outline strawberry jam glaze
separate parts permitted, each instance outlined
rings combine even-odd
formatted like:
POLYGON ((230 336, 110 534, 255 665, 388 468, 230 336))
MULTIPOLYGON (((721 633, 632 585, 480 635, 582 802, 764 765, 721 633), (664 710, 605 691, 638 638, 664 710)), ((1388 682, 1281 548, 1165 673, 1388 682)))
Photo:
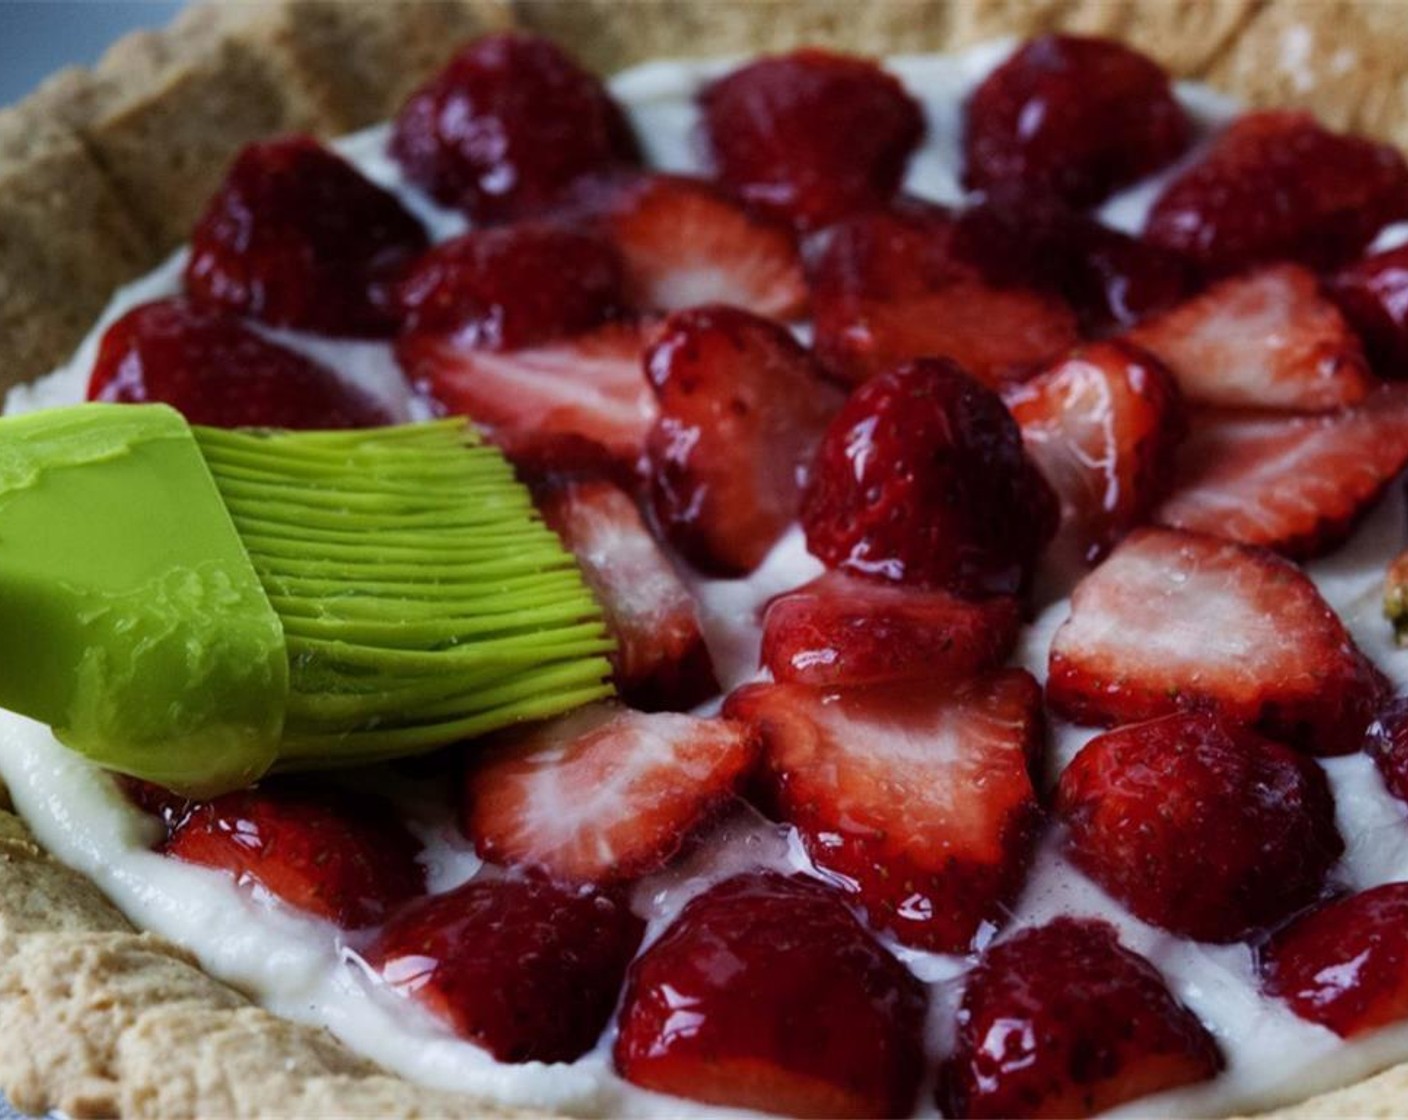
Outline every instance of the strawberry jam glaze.
MULTIPOLYGON (((137 924, 190 947, 209 971, 245 990, 278 1014, 325 1025, 348 1043, 409 1078, 517 1104, 589 1114, 677 1115, 720 1111, 641 1090, 617 1077, 610 1060, 611 1034, 572 1064, 503 1064, 453 1036, 418 1008, 380 988, 356 952, 362 940, 234 886, 226 876, 159 856, 150 850, 158 826, 120 796, 109 778, 60 746, 43 726, 0 712, 0 772, 38 838, 59 857, 93 879, 137 924)), ((1260 993, 1248 946, 1196 944, 1142 923, 1072 868, 1048 836, 1037 854, 1008 931, 1046 923, 1062 913, 1105 918, 1117 927, 1123 944, 1155 964, 1172 990, 1211 1030, 1227 1059, 1226 1071, 1212 1082, 1126 1105, 1139 1115, 1218 1113, 1269 1106, 1360 1078, 1408 1054, 1408 1024, 1348 1044, 1260 993)), ((632 907, 647 921, 646 944, 656 939, 691 898, 733 874, 755 868, 813 871, 797 835, 740 806, 692 856, 635 886, 632 907)), ((776 594, 800 585, 822 571, 794 528, 748 579, 691 581, 718 675, 726 690, 758 675, 758 609, 776 594)), ((1321 759, 1337 802, 1337 821, 1348 847, 1332 878, 1354 891, 1408 877, 1408 811, 1385 792, 1369 755, 1321 759)), ((995 43, 950 57, 895 58, 887 64, 926 109, 930 137, 910 164, 906 189, 941 202, 958 201, 960 110, 965 95, 1011 48, 995 43)), ((1357 641, 1400 691, 1408 688, 1408 655, 1395 650, 1379 608, 1383 569, 1399 546, 1399 510, 1390 500, 1338 552, 1307 570, 1357 641)), ((655 63, 619 76, 611 85, 638 130, 647 162, 666 171, 697 171, 695 93, 730 65, 655 63)), ((378 789, 394 784, 410 827, 426 849, 421 857, 432 894, 454 888, 480 871, 482 864, 445 809, 411 778, 378 775, 378 789)), ((426 407, 408 393, 387 343, 323 339, 281 329, 269 335, 339 370, 401 418, 421 418, 426 407)), ((127 308, 177 292, 183 254, 120 293, 69 365, 9 396, 8 412, 81 400, 102 329, 127 308)), ((464 220, 405 184, 386 150, 386 128, 374 128, 337 145, 372 180, 395 192, 438 242, 464 230, 464 220)), ((969 958, 890 947, 931 992, 929 1056, 947 1053, 969 958)), ((1015 660, 1044 679, 1052 634, 1068 614, 1073 571, 1048 570, 1038 591, 1039 617, 1024 633, 1015 660)), ((1109 225, 1136 232, 1167 174, 1111 198, 1100 214, 1109 225)), ((1058 723, 1052 728, 1047 778, 1049 786, 1093 733, 1058 723)), ((1230 117, 1233 106, 1203 88, 1183 87, 1178 94, 1204 130, 1230 117)), ((1407 239, 1401 226, 1380 235, 1380 248, 1407 239)), ((920 1114, 934 1114, 931 1086, 920 1094, 920 1114)))

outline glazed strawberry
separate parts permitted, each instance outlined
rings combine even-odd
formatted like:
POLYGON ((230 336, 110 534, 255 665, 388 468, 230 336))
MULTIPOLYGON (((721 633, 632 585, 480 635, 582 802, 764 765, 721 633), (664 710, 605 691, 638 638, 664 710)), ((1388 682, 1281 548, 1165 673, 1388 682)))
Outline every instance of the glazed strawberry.
POLYGON ((1394 697, 1386 702, 1366 729, 1364 750, 1374 761, 1389 792, 1401 801, 1408 802, 1408 697, 1394 697))
POLYGON ((1326 1027, 1347 1039, 1408 1018, 1408 883, 1394 881, 1326 904, 1300 917, 1274 937, 1261 953, 1266 991, 1286 1001, 1298 1016, 1326 1027))
POLYGON ((535 486, 535 500, 546 521, 577 557, 585 579, 601 605, 617 647, 612 656, 614 682, 620 695, 631 705, 646 710, 687 710, 719 692, 710 658, 701 633, 693 599, 646 526, 632 497, 613 482, 600 478, 558 478, 535 486))
POLYGON ((1067 851, 1076 864, 1139 917, 1162 928, 1202 941, 1231 942, 1276 924, 1322 895, 1327 873, 1344 850, 1336 825, 1334 800, 1323 771, 1312 759, 1245 729, 1227 725, 1208 712, 1188 712, 1122 728, 1093 738, 1062 773, 1054 807, 1067 829, 1067 851))
POLYGON ((1144 1096, 1211 1079, 1224 1068, 1218 1044, 1196 1016, 1172 995, 1158 971, 1146 960, 1121 945, 1111 925, 1086 919, 1058 918, 1043 927, 1024 929, 989 949, 967 980, 959 1013, 957 1046, 941 1073, 940 1102, 946 1115, 958 1117, 1086 1117, 1144 1096))
POLYGON ((904 944, 931 951, 965 952, 984 923, 1000 923, 1023 881, 1038 820, 1037 801, 1030 774, 1042 747, 1041 692, 1024 670, 1006 670, 946 688, 916 688, 913 681, 883 686, 820 690, 796 684, 755 684, 731 694, 724 713, 756 725, 763 738, 765 779, 770 802, 779 816, 797 827, 816 865, 853 881, 872 926, 891 933, 904 944))
POLYGON ((110 325, 102 338, 87 390, 88 400, 123 403, 161 402, 173 406, 193 423, 216 427, 337 428, 366 427, 392 423, 391 413, 369 397, 341 380, 333 371, 254 332, 239 319, 220 313, 199 310, 180 298, 140 304, 110 325))
POLYGON ((1320 294, 1316 275, 1296 264, 1276 264, 1224 280, 1192 299, 1138 326, 1129 339, 1159 357, 1173 372, 1188 399, 1197 404, 1310 412, 1328 411, 1363 400, 1375 383, 1358 339, 1334 305, 1320 294))
POLYGON ((1344 267, 1330 277, 1327 284, 1328 293, 1360 335, 1375 369, 1382 376, 1399 378, 1408 376, 1408 244, 1358 260, 1344 267))
POLYGON ((965 600, 945 591, 909 588, 837 572, 830 572, 769 602, 764 615, 761 662, 776 680, 821 687, 874 684, 892 681, 959 681, 1003 664, 1014 647, 1021 620, 1021 606, 1014 597, 999 596, 979 601, 965 600))
POLYGON ((462 826, 486 860, 541 869, 568 882, 606 883, 635 878, 664 866, 709 817, 730 801, 757 758, 757 740, 749 728, 735 722, 669 713, 642 714, 602 703, 507 735, 499 744, 472 759, 466 782, 462 826))
POLYGON ((969 597, 1015 593, 1028 583, 1039 554, 1055 533, 1059 513, 1055 495, 1023 450, 1020 430, 996 394, 947 361, 925 360, 902 366, 876 377, 855 391, 826 431, 816 455, 801 511, 809 550, 829 566, 900 582, 950 590, 969 597))
POLYGON ((159 850, 172 858, 229 872, 241 886, 256 886, 290 905, 350 929, 376 925, 425 889, 424 869, 415 861, 420 847, 385 805, 373 799, 323 788, 269 785, 191 804, 183 815, 173 820, 168 838, 159 850))
POLYGON ((1178 389, 1166 369, 1148 354, 1120 341, 1106 341, 1081 348, 1026 383, 1011 388, 1004 400, 1021 428, 1026 450, 1061 497, 1064 521, 1088 560, 1102 555, 1124 534, 1143 521, 1171 479, 1174 453, 1185 429, 1178 389))
POLYGON ((1214 712, 1230 724, 1247 726, 1312 753, 1333 754, 1355 749, 1382 696, 1384 683, 1312 583, 1295 565, 1265 550, 1180 531, 1144 528, 1132 534, 1073 591, 1070 616, 1057 632, 1051 646, 1047 699, 1053 710, 1078 723, 1113 726, 1184 710, 1214 712))
POLYGON ((642 924, 621 900, 609 895, 570 891, 539 880, 475 880, 449 892, 425 898, 403 909, 385 926, 363 956, 387 986, 418 1002, 461 1036, 506 1063, 575 1061, 596 1043, 614 1009, 627 966, 641 940, 642 924))
POLYGON ((390 151, 408 178, 444 204, 460 208, 480 222, 522 217, 547 210, 576 178, 617 166, 634 164, 638 158, 635 140, 620 108, 601 83, 548 40, 527 34, 503 33, 483 37, 461 50, 437 75, 411 95, 394 122, 390 151))
POLYGON ((922 1037, 927 999, 922 985, 863 928, 832 889, 814 880, 757 871, 722 882, 690 902, 673 925, 633 965, 620 1015, 614 1054, 617 1071, 635 1085, 706 1103, 798 1116, 859 1117, 908 1115, 913 1107, 924 1063, 922 1037))
POLYGON ((910 156, 924 135, 922 108, 895 79, 870 61, 817 49, 801 49, 788 54, 762 58, 709 85, 700 96, 704 131, 720 177, 751 206, 805 229, 817 229, 849 214, 884 204, 898 188, 910 156))
POLYGON ((675 548, 696 567, 710 573, 740 575, 755 569, 797 515, 803 474, 825 427, 841 403, 840 395, 824 380, 817 363, 783 326, 736 308, 712 304, 672 314, 645 357, 645 370, 659 400, 659 415, 647 439, 652 497, 656 519, 675 548))
POLYGON ((1254 264, 1286 257, 1320 269, 1343 263, 1359 252, 1385 224, 1408 216, 1408 165, 1394 148, 1325 129, 1307 114, 1290 111, 1258 111, 1242 116, 1217 138, 1202 159, 1175 178, 1157 199, 1148 217, 1144 236, 1155 243, 1186 254, 1209 272, 1229 273, 1254 264))
POLYGON ((183 281, 189 298, 198 307, 244 314, 268 323, 335 335, 391 334, 393 323, 376 298, 376 286, 429 244, 424 230, 394 196, 367 180, 350 164, 308 136, 289 136, 246 146, 236 158, 194 229, 183 281))
POLYGON ((1211 413, 1197 417, 1181 451, 1171 493, 1155 512, 1155 520, 1168 526, 1210 533, 1245 543, 1262 545, 1297 559, 1319 556, 1343 542, 1396 475, 1408 464, 1408 387, 1394 385, 1381 388, 1357 406, 1321 416, 1293 417, 1263 414, 1211 413))

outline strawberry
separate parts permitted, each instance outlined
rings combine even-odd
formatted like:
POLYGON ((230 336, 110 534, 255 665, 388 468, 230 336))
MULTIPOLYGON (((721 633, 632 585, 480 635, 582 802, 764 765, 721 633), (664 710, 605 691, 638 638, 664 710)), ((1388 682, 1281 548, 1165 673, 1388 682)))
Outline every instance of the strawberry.
POLYGON ((959 1014, 956 1048, 940 1074, 940 1103, 946 1115, 966 1117, 1086 1117, 1151 1094, 1212 1079, 1225 1065, 1218 1044, 1196 1016, 1170 993, 1161 975, 1148 961, 1120 945, 1114 928, 1102 922, 1062 917, 1042 927, 1025 929, 991 947, 968 977, 959 1014))
POLYGON ((1154 243, 1184 253, 1210 273, 1228 273, 1283 257, 1317 268, 1333 267, 1357 255, 1384 225, 1408 216, 1408 164, 1393 147, 1326 130, 1307 114, 1291 111, 1261 111, 1245 114, 1219 135, 1201 159, 1169 182, 1149 213, 1144 236, 1154 243))
POLYGON ((168 818, 170 833, 159 851, 173 858, 227 872, 242 886, 255 885, 287 904, 350 929, 381 924, 394 910, 425 891, 425 871, 417 862, 418 844, 383 803, 373 799, 323 788, 267 785, 188 805, 184 812, 168 818))
POLYGON ((757 757, 757 741, 749 729, 734 722, 668 713, 643 714, 601 703, 503 736, 494 747, 473 759, 466 779, 462 826, 484 859, 537 868, 569 882, 609 883, 638 877, 665 865, 705 821, 730 800, 757 757))
POLYGON ((858 1117, 907 1115, 913 1109, 924 1064, 922 1039, 927 999, 923 986, 861 926, 833 890, 814 880, 757 871, 727 880, 693 899, 676 920, 631 968, 613 1053, 618 1071, 632 1084, 705 1103, 798 1116, 858 1117))
POLYGON ((1314 760, 1206 712, 1188 712, 1125 727, 1093 738, 1066 768, 1059 781, 1054 809, 1066 828, 1067 851, 1077 865, 1141 919, 1197 941, 1230 942, 1268 928, 1315 900, 1325 888, 1326 876, 1345 848, 1335 824, 1335 805, 1325 774, 1314 760))
POLYGON ((504 1062, 570 1062, 592 1048, 606 1026, 618 997, 625 971, 640 942, 643 926, 621 899, 603 894, 570 891, 539 880, 490 879, 470 882, 447 893, 424 898, 398 912, 362 955, 388 987, 419 1003, 461 1036, 504 1062))
POLYGON ((1327 292, 1362 338, 1374 369, 1383 377, 1408 378, 1408 245, 1401 246, 1363 258, 1343 267, 1328 279, 1327 292))
POLYGON ((758 565, 797 515, 803 472, 828 421, 840 405, 840 395, 824 381, 815 360, 782 326, 736 308, 713 304, 673 314, 645 356, 645 370, 659 400, 659 415, 646 441, 655 516, 676 549, 700 570, 725 575, 744 575, 758 565))
POLYGON ((1261 414, 1213 413, 1197 417, 1180 454, 1171 492, 1153 516, 1161 524, 1264 546, 1298 559, 1318 556, 1341 544, 1408 461, 1408 386, 1383 386, 1359 405, 1321 416, 1295 417, 1261 414))
POLYGON ((658 409, 641 369, 641 356, 648 342, 648 326, 632 323, 609 323, 592 332, 524 350, 497 352, 462 344, 453 334, 411 334, 396 340, 396 356, 406 377, 447 411, 465 414, 496 430, 494 438, 511 442, 518 436, 530 432, 539 440, 553 436, 575 436, 601 445, 612 459, 632 466, 639 458, 658 409))
POLYGON ((819 690, 796 684, 755 684, 734 692, 725 704, 725 714, 753 723, 762 734, 768 796, 781 818, 795 825, 816 865, 851 880, 873 926, 891 933, 904 944, 929 951, 965 952, 984 923, 1000 923, 1023 881, 1039 816, 1031 774, 1042 746, 1041 689, 1025 670, 1006 670, 943 689, 915 689, 913 682, 871 687, 819 690))
POLYGON ((329 369, 258 334, 234 316, 201 310, 182 299, 165 299, 136 306, 110 325, 103 334, 87 390, 87 400, 124 403, 162 402, 175 408, 193 423, 216 427, 335 428, 369 427, 393 422, 391 413, 329 369))
POLYGON ((1265 990, 1286 1001, 1298 1016, 1326 1027, 1347 1039, 1408 1018, 1408 883, 1394 881, 1326 904, 1301 916, 1275 936, 1261 952, 1265 990))
POLYGON ((394 324, 376 299, 376 286, 400 265, 427 247, 426 232, 395 196, 365 179, 353 166, 309 137, 294 135, 248 145, 241 150, 193 230, 183 283, 192 303, 204 309, 245 314, 268 323, 336 335, 390 335, 394 324))
POLYGON ((966 102, 964 129, 964 185, 977 191, 1010 186, 1038 196, 1055 197, 1076 207, 1087 207, 1174 161, 1188 147, 1192 132, 1190 119, 1173 95, 1167 74, 1154 61, 1122 44, 1098 38, 1050 34, 1028 41, 979 85, 966 102))
POLYGON ((580 176, 638 162, 637 144, 622 112, 600 81, 545 38, 521 33, 501 33, 483 37, 466 46, 405 102, 394 123, 389 150, 408 178, 444 204, 460 208, 479 222, 519 218, 550 209, 564 189, 580 176))
POLYGON ((1320 296, 1317 278, 1311 271, 1297 264, 1274 264, 1220 282, 1194 298, 1139 325, 1128 338, 1158 357, 1171 369, 1188 399, 1197 404, 1310 412, 1329 411, 1364 400, 1375 384, 1359 341, 1333 303, 1320 296))
POLYGON ((1128 531, 1142 522, 1171 479, 1174 452, 1185 431, 1180 398, 1172 377, 1158 361, 1134 347, 1114 339, 1079 349, 1027 382, 1013 387, 1003 398, 1022 431, 1025 449, 1060 496, 1064 520, 1088 559, 1096 559, 1128 531))
POLYGON ((764 617, 761 663, 779 680, 819 687, 873 684, 899 680, 959 681, 1003 664, 1014 647, 1021 620, 1021 606, 1013 597, 1001 596, 975 602, 945 592, 909 588, 831 571, 803 586, 770 601, 764 617))
POLYGON ((535 486, 535 500, 546 521, 577 558, 586 581, 601 604, 617 647, 613 655, 614 681, 618 691, 629 704, 649 710, 685 710, 718 693, 718 686, 699 626, 693 599, 647 528, 632 497, 618 486, 602 478, 557 478, 535 486))
POLYGON ((1373 759, 1388 791, 1401 801, 1408 803, 1408 697, 1394 697, 1386 702, 1366 729, 1364 751, 1373 759))
POLYGON ((1038 556, 1055 532, 1059 512, 1054 494, 1023 450, 1020 430, 996 394, 948 362, 924 359, 877 376, 856 390, 830 425, 817 450, 802 507, 802 522, 810 551, 829 566, 904 583, 951 590, 968 597, 1014 594, 1028 583, 1038 556))
POLYGON ((849 213, 883 205, 899 186, 909 159, 926 129, 921 108, 896 80, 870 61, 817 49, 801 49, 788 54, 761 58, 710 84, 699 96, 704 132, 722 181, 740 194, 746 204, 807 230, 824 227, 849 213))

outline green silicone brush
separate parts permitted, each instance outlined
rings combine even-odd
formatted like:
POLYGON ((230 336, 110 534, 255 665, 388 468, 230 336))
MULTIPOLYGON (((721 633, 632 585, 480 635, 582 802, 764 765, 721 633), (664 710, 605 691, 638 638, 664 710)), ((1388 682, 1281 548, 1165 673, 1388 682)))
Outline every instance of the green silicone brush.
POLYGON ((112 769, 202 797, 247 784, 268 770, 348 765, 414 754, 521 720, 555 715, 608 694, 610 638, 574 561, 540 520, 507 463, 461 419, 346 432, 229 431, 194 427, 166 406, 89 404, 0 419, 0 705, 49 724, 63 743, 112 769))

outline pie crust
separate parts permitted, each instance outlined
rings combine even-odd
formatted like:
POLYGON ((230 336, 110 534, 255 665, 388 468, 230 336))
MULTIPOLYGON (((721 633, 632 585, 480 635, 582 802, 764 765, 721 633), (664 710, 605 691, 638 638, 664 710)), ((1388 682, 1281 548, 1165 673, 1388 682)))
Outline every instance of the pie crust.
MULTIPOLYGON (((1408 13, 1402 0, 407 0, 275 0, 195 7, 162 32, 135 34, 116 45, 92 71, 63 71, 20 104, 0 111, 0 389, 37 376, 66 358, 118 285, 149 270, 184 237, 236 148, 257 136, 294 129, 334 136, 386 118, 455 45, 485 31, 516 25, 547 34, 604 74, 650 58, 754 53, 819 42, 867 53, 941 51, 1001 35, 1026 36, 1057 28, 1118 36, 1153 56, 1177 76, 1205 80, 1254 105, 1307 105, 1332 126, 1370 133, 1408 148, 1408 13)), ((0 1073, 0 1086, 21 1110, 60 1109, 73 1116, 495 1116, 516 1114, 466 1097, 406 1083, 353 1054, 323 1030, 280 1020, 204 974, 181 948, 134 929, 88 882, 41 851, 0 792, 0 1073)), ((1408 1100, 1408 1063, 1275 1114, 1283 1117, 1401 1115, 1408 1100)))

